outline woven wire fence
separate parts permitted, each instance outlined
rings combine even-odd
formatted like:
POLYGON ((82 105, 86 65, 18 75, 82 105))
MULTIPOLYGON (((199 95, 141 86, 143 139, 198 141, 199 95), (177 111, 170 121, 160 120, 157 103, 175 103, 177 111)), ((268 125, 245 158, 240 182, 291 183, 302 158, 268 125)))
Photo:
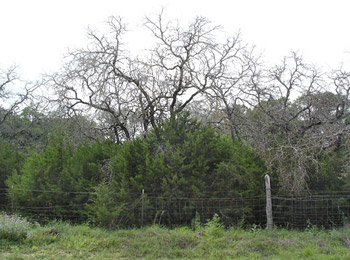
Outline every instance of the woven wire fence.
POLYGON ((350 192, 335 192, 331 194, 321 194, 317 192, 313 194, 311 193, 307 195, 291 196, 272 196, 273 213, 274 223, 277 227, 278 226, 302 229, 314 226, 328 228, 340 227, 348 223, 350 219, 350 192))
MULTIPOLYGON (((218 214, 225 226, 239 225, 244 227, 255 224, 262 227, 266 227, 266 196, 246 197, 238 197, 222 196, 226 193, 218 193, 214 196, 201 197, 197 198, 178 196, 166 196, 162 194, 151 193, 142 195, 141 192, 130 194, 123 199, 109 205, 113 209, 118 208, 122 209, 114 217, 114 225, 122 227, 137 227, 158 224, 168 226, 190 225, 197 214, 203 223, 212 218, 214 214, 218 214)), ((350 219, 350 192, 334 192, 330 194, 307 191, 306 195, 292 196, 272 195, 272 211, 274 225, 278 227, 303 229, 312 226, 328 228, 339 227, 347 223, 350 219)), ((80 223, 91 221, 91 216, 87 210, 88 200, 83 203, 60 204, 52 202, 63 196, 84 196, 88 198, 95 193, 83 192, 61 192, 42 190, 27 190, 36 193, 53 193, 53 201, 49 201, 44 205, 29 206, 23 203, 17 204, 15 195, 12 202, 8 189, 0 191, 1 200, 0 210, 21 215, 43 223, 50 221, 54 219, 80 223)))
MULTIPOLYGON (((197 214, 203 224, 213 217, 214 214, 218 214, 222 222, 227 226, 240 224, 245 225, 255 223, 264 226, 266 221, 265 197, 237 197, 233 198, 226 195, 228 193, 220 191, 221 192, 212 192, 204 197, 195 197, 171 196, 158 193, 131 193, 114 203, 108 205, 111 211, 115 210, 119 212, 114 215, 113 225, 123 227, 138 227, 155 224, 169 226, 190 225, 197 214)), ((11 197, 11 190, 7 189, 7 192, 2 191, 1 195, 6 197, 8 203, 0 204, 0 209, 10 213, 15 213, 43 223, 48 222, 54 219, 68 221, 75 223, 92 222, 98 224, 88 210, 89 204, 88 198, 95 194, 92 192, 60 192, 49 190, 20 190, 22 191, 31 192, 35 195, 49 193, 51 200, 47 200, 44 205, 29 205, 25 203, 18 202, 15 194, 11 197), (56 203, 63 197, 72 197, 70 204, 60 204, 56 203), (74 203, 76 196, 86 196, 85 203, 74 203)), ((70 201, 66 199, 62 201, 70 201)))
POLYGON ((158 224, 169 226, 178 225, 190 225, 197 213, 202 223, 204 223, 213 217, 214 214, 218 214, 222 222, 227 226, 241 224, 251 224, 256 223, 264 226, 266 221, 265 197, 251 197, 247 198, 243 197, 237 198, 207 198, 203 197, 199 198, 180 198, 156 196, 146 196, 144 202, 144 210, 140 212, 140 207, 136 208, 133 213, 137 220, 141 220, 141 225, 158 224))

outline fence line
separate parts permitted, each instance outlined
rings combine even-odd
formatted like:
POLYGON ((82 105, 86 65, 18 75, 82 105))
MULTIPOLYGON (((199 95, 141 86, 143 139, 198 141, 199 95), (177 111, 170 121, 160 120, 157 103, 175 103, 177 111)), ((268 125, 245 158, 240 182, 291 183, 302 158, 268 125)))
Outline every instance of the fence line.
POLYGON ((273 208, 275 224, 277 225, 284 226, 288 225, 292 228, 305 228, 311 225, 322 226, 326 228, 342 226, 350 219, 350 195, 337 196, 331 195, 310 195, 306 196, 298 196, 294 197, 278 196, 273 196, 273 208))
MULTIPOLYGON (((22 191, 47 193, 51 193, 72 194, 84 194, 91 195, 96 193, 93 191, 90 192, 86 191, 59 191, 40 189, 28 189, 16 188, 16 191, 22 191)), ((224 193, 228 194, 232 193, 232 190, 217 190, 213 191, 201 191, 199 192, 200 194, 213 195, 220 193, 224 193)), ((163 197, 164 193, 162 192, 147 192, 145 189, 145 193, 149 196, 153 195, 158 196, 162 195, 163 197)), ((1 195, 2 194, 8 194, 9 189, 11 188, 0 188, 1 192, 2 189, 3 193, 0 192, 1 195)), ((130 195, 134 195, 138 196, 143 192, 139 191, 141 192, 129 192, 126 194, 130 195)), ((240 198, 248 198, 246 199, 253 198, 257 198, 262 196, 240 196, 240 198)), ((181 195, 191 195, 194 193, 190 192, 181 192, 181 195)), ((187 197, 180 197, 182 198, 186 198, 187 197)), ((206 197, 200 197, 203 198, 208 198, 206 197)), ((189 197, 187 198, 192 198, 193 197, 189 197)), ((226 198, 230 198, 232 197, 228 197, 226 198)))
MULTIPOLYGON (((112 210, 119 207, 120 212, 114 216, 114 223, 121 226, 135 226, 150 225, 155 223, 165 225, 190 225, 197 212, 202 222, 212 218, 214 213, 218 213, 225 225, 247 224, 245 225, 255 224, 266 227, 266 200, 265 196, 228 197, 229 191, 210 191, 202 192, 203 196, 197 198, 191 197, 185 193, 172 195, 153 192, 149 193, 128 193, 126 197, 108 205, 112 210), (225 195, 220 197, 214 194, 225 195)), ((350 191, 338 191, 330 192, 308 191, 304 194, 291 196, 274 194, 274 189, 271 194, 273 224, 278 227, 305 228, 311 225, 322 226, 326 228, 341 226, 350 219, 350 191)), ((0 210, 11 211, 44 222, 51 219, 61 219, 76 222, 92 221, 94 219, 86 207, 90 204, 88 200, 94 192, 39 190, 14 189, 16 191, 27 191, 41 194, 50 193, 53 201, 48 201, 40 205, 21 203, 15 194, 11 203, 11 189, 0 188, 0 210), (65 204, 57 202, 65 194, 73 199, 81 195, 83 199, 81 204, 78 200, 65 204)))

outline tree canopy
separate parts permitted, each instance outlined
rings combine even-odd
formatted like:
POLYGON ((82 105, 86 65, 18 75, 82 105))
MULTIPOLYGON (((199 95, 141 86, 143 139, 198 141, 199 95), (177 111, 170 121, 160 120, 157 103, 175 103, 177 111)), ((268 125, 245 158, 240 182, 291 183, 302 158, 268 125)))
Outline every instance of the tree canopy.
POLYGON ((342 68, 326 71, 306 62, 298 52, 292 52, 275 65, 266 65, 254 48, 243 42, 239 33, 225 38, 220 26, 214 25, 205 17, 196 17, 184 27, 161 14, 145 18, 144 27, 154 39, 154 46, 138 55, 130 52, 124 38, 128 31, 126 25, 120 17, 110 17, 105 31, 87 30, 87 45, 67 52, 61 70, 45 75, 36 84, 19 80, 16 67, 0 70, 0 188, 16 187, 17 204, 42 206, 48 203, 75 204, 83 205, 83 209, 73 214, 89 216, 95 221, 110 225, 126 208, 122 201, 131 194, 144 190, 164 197, 189 197, 215 196, 216 192, 226 190, 229 196, 254 196, 263 192, 263 175, 268 172, 271 176, 276 193, 299 194, 309 189, 334 190, 349 189, 350 183, 350 73, 342 68), (62 193, 61 197, 53 197, 52 192, 36 193, 36 189, 62 193), (44 90, 47 95, 38 94, 37 90, 44 90))

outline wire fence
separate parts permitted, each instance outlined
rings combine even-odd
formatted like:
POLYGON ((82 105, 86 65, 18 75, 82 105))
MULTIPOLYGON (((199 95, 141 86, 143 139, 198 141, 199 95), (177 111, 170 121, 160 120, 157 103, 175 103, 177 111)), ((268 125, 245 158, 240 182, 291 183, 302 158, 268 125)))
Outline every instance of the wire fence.
MULTIPOLYGON (((200 197, 168 196, 157 193, 141 193, 130 193, 122 199, 106 205, 107 214, 110 214, 114 225, 122 227, 136 227, 157 224, 169 226, 190 225, 197 214, 203 223, 212 218, 215 213, 219 215, 225 226, 238 225, 246 226, 255 224, 262 227, 266 226, 266 196, 244 197, 236 197, 224 196, 226 192, 216 192, 200 197), (112 214, 114 210, 117 214, 112 214)), ((296 196, 288 195, 275 195, 272 189, 272 213, 274 226, 281 227, 302 229, 312 226, 330 228, 342 226, 350 220, 350 192, 342 192, 324 193, 308 191, 303 195, 296 196)), ((16 201, 16 194, 11 194, 11 189, 0 189, 1 203, 0 209, 9 213, 16 213, 40 222, 45 222, 55 219, 59 219, 76 223, 80 223, 89 221, 98 224, 98 220, 91 212, 91 207, 89 198, 96 193, 71 191, 61 192, 50 190, 21 190, 28 192, 32 192, 37 195, 50 194, 52 200, 40 205, 30 204, 16 201), (65 196, 75 197, 83 195, 83 203, 76 203, 74 198, 69 203, 59 204, 54 202, 65 196)))
MULTIPOLYGON (((161 197, 148 197, 144 200, 146 201, 143 219, 144 223, 149 224, 154 223, 159 224, 163 224, 168 226, 185 224, 189 226, 197 213, 200 217, 201 222, 205 222, 213 217, 215 213, 219 215, 222 221, 226 226, 233 225, 240 223, 258 223, 264 225, 266 220, 265 201, 265 197, 252 197, 248 198, 244 197, 234 198, 183 198, 161 197)), ((143 212, 136 211, 137 215, 143 212)))
POLYGON ((342 192, 336 192, 332 194, 312 194, 297 196, 273 196, 272 199, 274 223, 279 226, 302 229, 313 226, 328 228, 330 228, 342 226, 348 223, 350 219, 350 193, 342 192))

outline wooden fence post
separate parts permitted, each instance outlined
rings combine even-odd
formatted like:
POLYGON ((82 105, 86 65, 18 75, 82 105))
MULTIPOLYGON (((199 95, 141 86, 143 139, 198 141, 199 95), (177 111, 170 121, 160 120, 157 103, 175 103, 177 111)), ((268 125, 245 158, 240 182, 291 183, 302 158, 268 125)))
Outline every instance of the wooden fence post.
POLYGON ((13 216, 14 212, 14 188, 12 184, 11 186, 11 213, 13 216))
POLYGON ((142 189, 142 197, 141 198, 142 202, 141 217, 141 225, 143 228, 144 216, 144 189, 142 189))
POLYGON ((272 207, 271 192, 271 188, 270 179, 269 175, 266 174, 265 176, 266 194, 266 207, 267 225, 267 229, 271 231, 273 228, 273 224, 272 207))

